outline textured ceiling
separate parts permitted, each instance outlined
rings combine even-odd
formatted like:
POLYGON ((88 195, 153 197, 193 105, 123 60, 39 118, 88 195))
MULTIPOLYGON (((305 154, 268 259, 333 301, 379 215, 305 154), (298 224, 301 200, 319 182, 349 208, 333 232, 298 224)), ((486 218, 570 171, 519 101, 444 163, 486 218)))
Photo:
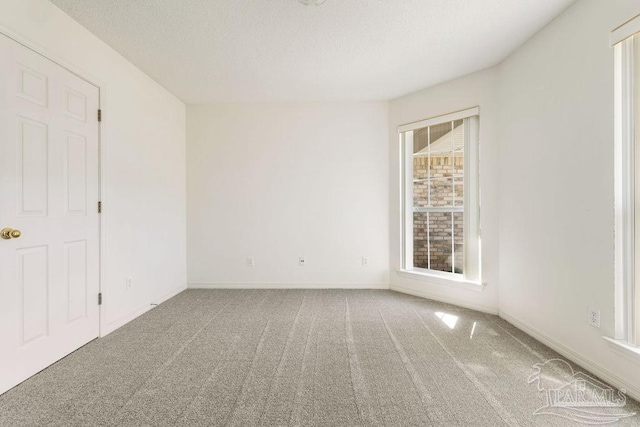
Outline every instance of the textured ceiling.
POLYGON ((321 7, 303 6, 295 0, 50 0, 55 4, 184 101, 190 103, 356 100, 380 100, 392 98, 496 64, 570 4, 573 0, 327 0, 321 7))

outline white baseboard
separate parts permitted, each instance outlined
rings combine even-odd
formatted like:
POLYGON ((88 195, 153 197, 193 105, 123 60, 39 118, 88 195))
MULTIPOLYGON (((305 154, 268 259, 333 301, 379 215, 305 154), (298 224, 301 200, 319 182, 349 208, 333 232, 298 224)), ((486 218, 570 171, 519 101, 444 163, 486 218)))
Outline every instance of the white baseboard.
POLYGON ((145 304, 133 310, 132 312, 118 318, 102 326, 100 332, 100 338, 104 337, 138 317, 145 313, 152 308, 149 303, 145 303, 145 304))
POLYGON ((159 297, 154 299, 151 303, 154 304, 159 305, 182 292, 187 289, 187 285, 183 284, 166 293, 159 297))
POLYGON ((604 381, 616 388, 625 390, 627 395, 632 398, 640 401, 640 387, 629 382, 613 373, 570 348, 556 341, 545 334, 521 321, 517 318, 500 310, 499 316, 506 321, 529 335, 552 349, 561 355, 597 376, 604 381))
POLYGON ((139 307, 128 314, 106 324, 101 326, 100 335, 101 338, 114 331, 142 315, 154 307, 154 305, 158 305, 164 302, 183 291, 187 289, 187 285, 180 285, 180 286, 145 304, 139 307))
POLYGON ((389 289, 388 283, 188 283, 188 289, 379 289, 389 289))
POLYGON ((401 286, 391 284, 389 287, 390 290, 398 292, 412 295, 432 300, 446 303, 470 309, 490 314, 497 315, 498 311, 497 307, 488 306, 477 304, 454 298, 445 297, 422 290, 417 290, 401 286))

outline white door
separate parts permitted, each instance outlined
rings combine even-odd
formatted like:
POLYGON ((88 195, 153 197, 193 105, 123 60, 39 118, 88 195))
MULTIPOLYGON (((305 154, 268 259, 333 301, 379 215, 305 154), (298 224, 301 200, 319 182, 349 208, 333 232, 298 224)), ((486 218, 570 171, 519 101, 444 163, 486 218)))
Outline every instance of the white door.
POLYGON ((4 392, 98 336, 99 332, 99 216, 97 210, 98 197, 99 133, 97 114, 100 90, 67 70, 0 34, 0 230, 5 230, 0 237, 0 393, 4 392))

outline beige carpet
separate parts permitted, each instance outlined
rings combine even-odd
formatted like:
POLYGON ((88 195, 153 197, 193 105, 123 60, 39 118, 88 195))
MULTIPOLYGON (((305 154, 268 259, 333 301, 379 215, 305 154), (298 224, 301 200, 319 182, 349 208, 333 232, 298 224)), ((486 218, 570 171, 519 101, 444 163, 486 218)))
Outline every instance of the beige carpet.
MULTIPOLYGON (((356 425, 417 426, 579 425, 563 417, 585 416, 574 408, 551 408, 551 415, 533 413, 547 403, 547 388, 570 383, 580 368, 555 362, 538 382, 527 383, 537 364, 560 356, 497 317, 389 291, 313 290, 188 290, 104 338, 92 342, 0 397, 0 426, 148 425, 157 426, 274 425, 356 425)), ((630 400, 624 408, 590 408, 588 412, 609 421, 613 415, 640 412, 638 405, 630 400)), ((626 417, 618 425, 640 425, 640 416, 626 417)))

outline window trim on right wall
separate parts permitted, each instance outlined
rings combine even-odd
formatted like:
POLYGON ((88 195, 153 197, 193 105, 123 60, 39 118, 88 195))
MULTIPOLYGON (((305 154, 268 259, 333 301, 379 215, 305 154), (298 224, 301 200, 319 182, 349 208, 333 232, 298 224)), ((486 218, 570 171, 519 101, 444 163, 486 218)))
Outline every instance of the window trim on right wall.
POLYGON ((637 146, 640 142, 640 121, 634 119, 635 113, 640 111, 640 64, 633 64, 640 61, 640 39, 633 41, 640 30, 640 15, 617 28, 611 34, 611 44, 614 49, 615 91, 614 151, 615 215, 615 339, 633 347, 640 345, 640 294, 635 283, 640 283, 639 277, 640 271, 640 150, 637 146))

